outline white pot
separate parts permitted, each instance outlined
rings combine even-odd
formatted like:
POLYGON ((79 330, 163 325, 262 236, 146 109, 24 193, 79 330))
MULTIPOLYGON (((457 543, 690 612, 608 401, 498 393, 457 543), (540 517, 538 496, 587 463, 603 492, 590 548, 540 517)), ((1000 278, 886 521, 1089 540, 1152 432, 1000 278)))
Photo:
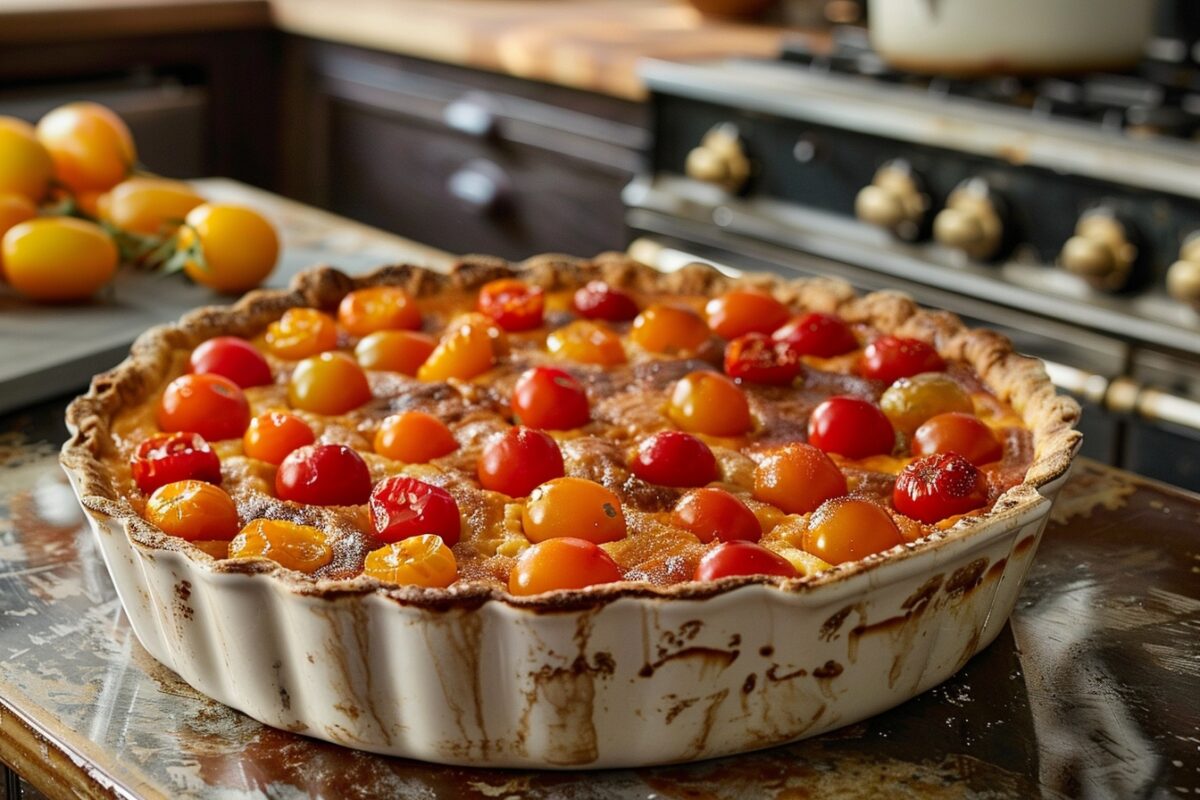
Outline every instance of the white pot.
POLYGON ((1132 65, 1140 59, 1152 28, 1154 0, 869 0, 870 37, 874 48, 890 65, 911 72, 967 75, 1054 72, 1112 69, 1132 65))

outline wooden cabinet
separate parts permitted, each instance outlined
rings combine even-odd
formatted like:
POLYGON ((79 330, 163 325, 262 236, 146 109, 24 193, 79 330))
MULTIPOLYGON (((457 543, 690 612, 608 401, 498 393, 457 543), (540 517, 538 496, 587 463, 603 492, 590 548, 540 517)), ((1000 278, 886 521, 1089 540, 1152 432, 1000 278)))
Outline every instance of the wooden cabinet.
POLYGON ((637 168, 647 134, 641 105, 566 89, 338 45, 295 39, 286 43, 287 72, 284 191, 303 200, 453 252, 485 252, 516 259, 547 250, 585 254, 623 247, 627 243, 620 192, 637 168))

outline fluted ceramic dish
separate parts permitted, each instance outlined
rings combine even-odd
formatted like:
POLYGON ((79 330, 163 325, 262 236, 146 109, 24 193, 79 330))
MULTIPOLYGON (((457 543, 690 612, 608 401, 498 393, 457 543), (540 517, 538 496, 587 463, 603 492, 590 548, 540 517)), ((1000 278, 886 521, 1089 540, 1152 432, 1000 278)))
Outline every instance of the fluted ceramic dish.
POLYGON ((616 255, 589 261, 544 256, 514 267, 492 260, 467 260, 447 276, 411 267, 392 267, 354 280, 326 267, 300 276, 289 292, 254 293, 227 309, 204 309, 141 337, 125 364, 98 378, 67 412, 72 435, 62 455, 136 636, 147 650, 199 691, 272 726, 375 752, 453 764, 561 768, 641 766, 694 760, 770 746, 834 729, 890 708, 945 680, 996 637, 1010 614, 1079 441, 1076 404, 1056 395, 1039 362, 1015 355, 1003 336, 966 329, 951 315, 921 311, 902 295, 878 294, 857 298, 841 283, 753 276, 732 279, 699 267, 665 275, 616 255), (99 458, 111 444, 107 424, 119 408, 146 401, 160 386, 169 354, 220 333, 251 335, 290 306, 332 307, 350 289, 382 284, 402 285, 421 297, 513 273, 553 290, 595 277, 638 290, 708 294, 746 283, 770 290, 796 307, 827 311, 892 332, 932 340, 944 356, 970 363, 995 395, 1011 404, 1034 434, 1035 456, 1024 483, 1006 492, 988 513, 891 551, 801 579, 737 578, 659 588, 626 582, 524 599, 478 585, 444 590, 387 587, 369 578, 317 582, 263 560, 218 561, 151 526, 115 493, 99 458))

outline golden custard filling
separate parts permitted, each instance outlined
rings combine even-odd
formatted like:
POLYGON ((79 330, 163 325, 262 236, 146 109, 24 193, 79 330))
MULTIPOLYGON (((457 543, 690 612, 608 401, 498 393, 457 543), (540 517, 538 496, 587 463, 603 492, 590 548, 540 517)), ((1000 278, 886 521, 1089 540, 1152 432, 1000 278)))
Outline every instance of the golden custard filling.
POLYGON ((633 291, 598 281, 551 292, 517 278, 503 278, 473 291, 445 291, 423 298, 391 285, 351 290, 335 308, 290 308, 250 339, 221 335, 174 354, 164 381, 142 404, 119 410, 110 427, 114 448, 103 457, 118 494, 162 532, 188 540, 214 559, 265 558, 313 578, 342 579, 368 575, 388 584, 448 587, 470 581, 525 596, 625 580, 661 586, 740 575, 805 576, 914 541, 965 516, 986 513, 1001 493, 1023 481, 1034 452, 1031 434, 1011 407, 991 393, 967 364, 946 361, 928 342, 885 334, 869 325, 791 306, 764 290, 735 288, 712 297, 633 291))

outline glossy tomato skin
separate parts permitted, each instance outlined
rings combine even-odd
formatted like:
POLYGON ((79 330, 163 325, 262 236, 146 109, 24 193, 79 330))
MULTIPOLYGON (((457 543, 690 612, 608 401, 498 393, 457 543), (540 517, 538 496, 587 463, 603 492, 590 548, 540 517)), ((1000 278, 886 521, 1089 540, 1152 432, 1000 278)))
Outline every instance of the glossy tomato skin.
POLYGON ((136 484, 143 493, 149 494, 165 484, 191 479, 216 484, 221 484, 220 459, 201 435, 188 432, 154 434, 143 441, 138 447, 131 461, 131 471, 136 484))
POLYGON ((748 541, 730 541, 721 543, 707 552, 700 560, 693 579, 697 581, 712 581, 727 577, 759 575, 793 578, 799 575, 791 563, 776 553, 754 542, 748 541))
POLYGON ((315 309, 299 307, 289 309, 277 320, 269 324, 264 337, 267 346, 273 355, 282 359, 295 360, 311 356, 334 349, 337 344, 337 328, 334 319, 328 315, 315 309))
POLYGON ((952 412, 934 416, 922 424, 915 432, 912 439, 912 450, 914 455, 931 455, 937 453, 958 453, 976 466, 991 463, 1003 457, 1003 446, 990 427, 972 413, 952 412))
POLYGON ((745 433, 754 427, 749 404, 742 390, 727 377, 713 371, 696 371, 677 381, 671 395, 667 411, 668 417, 677 425, 684 430, 722 437, 737 436, 745 433))
MULTIPOLYGON (((33 201, 21 194, 0 192, 0 243, 7 231, 19 224, 38 217, 38 207, 33 201)), ((4 280, 3 259, 3 248, 0 246, 0 280, 4 280)))
POLYGON ((125 179, 134 168, 137 158, 133 138, 127 126, 111 109, 93 102, 75 102, 58 107, 42 117, 37 126, 37 137, 53 159, 56 179, 76 193, 89 190, 107 190, 125 179))
POLYGON ((458 577, 457 562, 450 547, 438 536, 433 534, 421 534, 397 542, 393 542, 369 553, 364 560, 364 574, 381 581, 403 585, 414 585, 432 588, 444 588, 450 586, 458 577))
POLYGON ((158 178, 134 177, 123 181, 112 188, 103 201, 101 215, 104 219, 124 231, 146 235, 162 235, 174 232, 189 212, 205 200, 183 182, 158 178))
POLYGON ((5 233, 0 244, 0 260, 4 265, 4 274, 11 286, 21 294, 38 301, 59 302, 82 300, 92 296, 115 275, 119 260, 119 253, 113 240, 100 226, 84 220, 64 217, 39 217, 16 224, 5 233))
POLYGON ((233 558, 257 557, 270 559, 289 569, 310 574, 333 561, 334 554, 329 535, 319 528, 289 521, 259 518, 251 521, 243 527, 229 545, 228 557, 233 558))
POLYGON ((243 451, 246 456, 278 465, 293 451, 300 447, 312 444, 315 439, 314 433, 306 422, 293 414, 277 411, 269 411, 252 418, 243 436, 243 451))
POLYGON ((420 328, 422 320, 421 313, 415 299, 407 292, 397 287, 379 286, 350 291, 340 302, 337 313, 338 321, 352 335, 363 336, 382 330, 414 330, 420 328))
POLYGON ((383 330, 368 334, 357 343, 354 350, 356 360, 363 369, 393 371, 413 377, 434 351, 437 343, 432 337, 415 331, 383 330))
POLYGON ((271 369, 263 354, 250 342, 235 336, 220 336, 203 342, 193 350, 189 359, 190 372, 197 374, 214 374, 226 377, 242 388, 272 384, 273 380, 271 369))
POLYGON ((571 536, 600 544, 621 539, 626 535, 626 522, 619 499, 613 492, 600 484, 581 478, 564 477, 554 479, 534 489, 522 511, 523 530, 529 540, 536 543, 552 538, 571 536))
POLYGON ((905 467, 897 478, 893 494, 893 504, 899 512, 911 518, 931 524, 952 516, 966 513, 985 506, 988 501, 988 483, 982 472, 962 456, 954 453, 944 453, 919 458, 905 467))
POLYGON ((573 537, 558 537, 535 544, 520 555, 509 576, 509 592, 515 596, 530 596, 558 590, 582 589, 595 585, 620 581, 623 577, 619 567, 608 554, 593 542, 573 537))
POLYGON ((677 487, 695 487, 702 486, 719 478, 719 469, 715 457, 706 444, 694 436, 680 431, 664 431, 649 436, 641 442, 630 465, 632 472, 641 479, 654 484, 677 487))
POLYGON ((523 425, 530 427, 555 430, 568 430, 586 425, 590 419, 590 408, 586 392, 580 383, 566 371, 551 367, 534 367, 521 374, 514 387, 511 403, 512 412, 523 425))
POLYGON ((258 211, 238 205, 223 203, 205 203, 189 211, 179 235, 179 247, 184 250, 198 246, 204 257, 189 259, 184 266, 185 273, 195 282, 222 293, 237 294, 253 288, 263 282, 274 269, 279 256, 279 239, 274 227, 258 211))
POLYGON ((295 408, 330 416, 344 414, 367 403, 373 396, 368 379, 362 369, 354 359, 342 351, 321 353, 298 362, 289 380, 288 391, 289 403, 295 408))
POLYGON ((450 548, 460 540, 461 519, 457 501, 444 489, 407 476, 392 476, 379 482, 370 493, 369 514, 378 539, 390 543, 425 534, 437 534, 450 548))
POLYGON ((892 336, 884 336, 869 344, 864 350, 859 366, 859 371, 863 376, 891 384, 899 379, 927 372, 939 372, 945 369, 946 364, 931 344, 917 339, 892 336))
POLYGON ((544 292, 541 288, 516 279, 501 279, 487 283, 481 288, 478 299, 478 310, 492 319, 504 330, 512 332, 534 329, 542 325, 544 308, 544 292))
POLYGON ((798 354, 827 358, 845 354, 858 348, 859 344, 849 325, 838 316, 817 312, 811 312, 793 319, 773 332, 772 339, 790 343, 798 354))
POLYGON ((239 517, 236 505, 230 496, 222 489, 214 484, 197 480, 185 480, 166 484, 155 490, 147 500, 145 511, 146 519, 166 533, 190 541, 232 540, 239 530, 239 517))
POLYGON ((708 326, 722 338, 731 339, 753 332, 769 334, 787 321, 789 314, 788 308, 768 294, 750 290, 732 290, 709 301, 705 308, 708 326))
POLYGON ((36 204, 45 198, 50 186, 54 168, 50 154, 37 138, 33 127, 24 121, 11 116, 0 116, 0 194, 16 194, 24 197, 36 204))
POLYGON ((861 559, 902 544, 904 540, 897 526, 886 509, 871 500, 852 496, 834 498, 822 504, 813 514, 802 538, 801 544, 804 550, 832 564, 839 564, 861 559))
POLYGON ((375 452, 388 458, 409 463, 424 463, 449 454, 459 448, 451 430, 440 420, 432 415, 419 411, 409 411, 385 418, 373 439, 375 452))
POLYGON ((629 339, 645 350, 657 353, 694 353, 707 343, 712 333, 707 324, 701 317, 689 308, 661 303, 656 303, 642 310, 634 320, 629 333, 629 339))
POLYGON ((482 451, 477 464, 478 477, 483 488, 515 497, 527 496, 537 486, 564 475, 564 464, 560 449, 552 437, 539 430, 519 426, 508 429, 504 434, 489 441, 482 451))
POLYGON ((762 333, 750 333, 735 339, 727 344, 724 355, 724 371, 729 377, 740 382, 774 385, 791 385, 800 375, 803 368, 799 354, 790 342, 774 340, 762 333))
POLYGON ((358 505, 367 502, 371 494, 371 480, 368 467, 360 455, 348 446, 331 444, 317 444, 298 448, 287 455, 281 463, 276 473, 276 495, 283 500, 312 505, 333 506, 358 505))
POLYGON ((810 513, 827 500, 847 494, 848 488, 844 475, 822 450, 809 444, 792 443, 768 452, 757 465, 754 474, 754 497, 763 502, 770 503, 790 514, 810 513))
POLYGON ((871 455, 890 454, 895 446, 895 433, 889 420, 877 406, 863 399, 849 396, 836 396, 823 401, 811 414, 808 427, 808 439, 810 444, 826 452, 836 453, 854 459, 860 459, 871 455))
POLYGON ((761 526, 756 516, 742 501, 725 490, 713 487, 691 490, 678 501, 672 515, 672 523, 696 535, 700 541, 706 543, 716 540, 723 542, 741 540, 757 542, 762 536, 761 526))
POLYGON ((602 281, 590 281, 574 293, 572 301, 572 309, 581 316, 588 319, 615 322, 627 321, 635 318, 639 312, 638 305, 631 295, 602 281))
POLYGON ((164 431, 183 431, 197 433, 211 442, 242 437, 250 421, 250 407, 240 387, 226 377, 210 374, 185 374, 172 381, 164 390, 157 409, 157 420, 159 428, 164 431))

